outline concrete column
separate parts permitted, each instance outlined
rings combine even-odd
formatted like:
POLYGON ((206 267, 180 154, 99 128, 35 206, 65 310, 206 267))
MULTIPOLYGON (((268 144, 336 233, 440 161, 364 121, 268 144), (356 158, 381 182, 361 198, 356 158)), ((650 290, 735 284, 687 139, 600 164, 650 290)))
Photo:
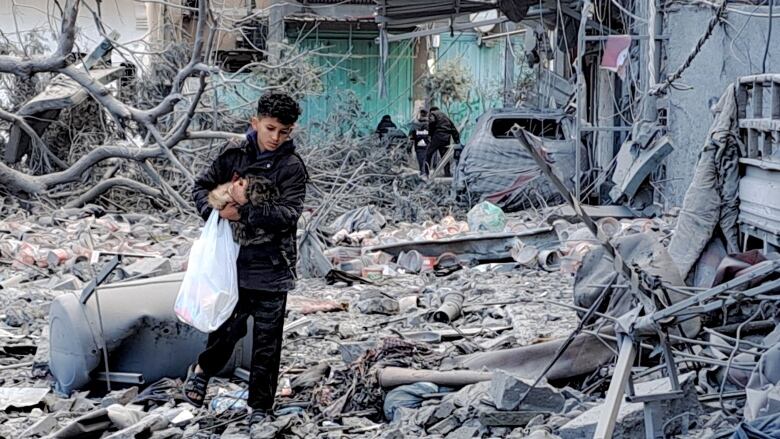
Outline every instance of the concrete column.
POLYGON ((285 32, 284 15, 285 17, 286 8, 282 2, 276 2, 271 8, 269 14, 269 22, 267 44, 267 49, 270 63, 276 63, 280 61, 285 32))
MULTIPOLYGON (((619 97, 614 95, 616 90, 610 86, 614 79, 611 72, 603 69, 598 69, 597 88, 597 117, 595 123, 596 127, 603 127, 610 128, 614 126, 614 119, 615 107, 613 103, 619 97)), ((607 181, 605 177, 607 173, 610 163, 613 158, 615 133, 612 131, 596 131, 596 163, 600 170, 599 177, 604 179, 600 189, 600 199, 607 195, 605 186, 607 181)))
MULTIPOLYGON (((514 106, 515 101, 514 97, 515 79, 515 58, 513 50, 511 46, 511 36, 505 37, 504 72, 503 97, 503 103, 505 107, 509 107, 514 106)), ((509 32, 515 30, 515 23, 505 22, 503 25, 503 32, 509 32)))

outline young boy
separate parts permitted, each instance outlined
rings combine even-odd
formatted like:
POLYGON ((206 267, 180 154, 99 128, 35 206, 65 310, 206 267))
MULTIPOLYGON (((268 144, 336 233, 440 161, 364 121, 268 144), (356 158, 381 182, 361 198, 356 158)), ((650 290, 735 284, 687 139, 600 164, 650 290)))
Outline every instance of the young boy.
POLYGON ((231 317, 219 328, 209 335, 206 349, 189 369, 184 388, 184 396, 197 407, 203 404, 209 378, 223 369, 232 354, 235 345, 246 333, 248 316, 254 317, 252 358, 249 384, 248 405, 252 410, 251 423, 258 422, 271 412, 277 386, 287 292, 294 287, 297 252, 296 236, 297 222, 302 212, 308 178, 303 161, 295 152, 295 145, 289 136, 301 112, 299 105, 288 94, 268 93, 259 98, 256 116, 251 119, 251 129, 242 142, 229 142, 213 164, 195 180, 193 196, 198 213, 206 220, 212 211, 208 201, 209 192, 225 182, 234 181, 229 193, 234 201, 219 210, 220 217, 230 221, 237 241, 241 245, 237 263, 239 300, 231 317), (262 185, 246 184, 253 181, 264 181, 262 185), (270 185, 275 196, 266 196, 270 185))

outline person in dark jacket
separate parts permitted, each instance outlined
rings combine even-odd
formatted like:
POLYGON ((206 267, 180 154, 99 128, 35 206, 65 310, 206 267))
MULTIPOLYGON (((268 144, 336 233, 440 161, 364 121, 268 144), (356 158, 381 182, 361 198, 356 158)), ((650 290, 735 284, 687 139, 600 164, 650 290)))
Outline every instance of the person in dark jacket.
MULTIPOLYGON (((431 107, 429 114, 429 130, 431 138, 431 142, 426 153, 426 165, 432 169, 433 158, 437 152, 443 157, 447 152, 451 143, 451 138, 453 143, 460 144, 460 135, 454 123, 437 107, 431 107)), ((450 176, 451 174, 449 167, 445 167, 445 176, 450 176)))
POLYGON ((379 135, 380 139, 386 135, 390 129, 396 129, 397 127, 391 119, 391 115, 384 115, 381 119, 377 127, 375 132, 379 135))
POLYGON ((237 342, 246 334, 248 316, 254 317, 253 348, 249 384, 248 405, 252 412, 250 422, 258 422, 271 412, 277 387, 287 293, 295 284, 295 266, 297 258, 296 232, 298 220, 302 213, 308 177, 303 161, 296 153, 290 134, 301 112, 299 105, 289 95, 281 93, 267 93, 260 98, 245 140, 228 142, 214 162, 197 177, 192 191, 197 211, 205 221, 213 211, 208 202, 209 192, 227 182, 233 181, 230 191, 233 201, 219 211, 219 217, 229 220, 240 249, 237 264, 239 299, 232 315, 222 326, 208 336, 207 348, 199 355, 196 363, 190 366, 184 388, 184 396, 197 407, 203 404, 209 379, 224 368, 237 342))
POLYGON ((428 147, 430 143, 430 137, 428 127, 428 111, 421 109, 417 118, 411 122, 410 127, 409 137, 414 148, 419 168, 421 175, 428 176, 428 168, 426 165, 426 155, 428 147))

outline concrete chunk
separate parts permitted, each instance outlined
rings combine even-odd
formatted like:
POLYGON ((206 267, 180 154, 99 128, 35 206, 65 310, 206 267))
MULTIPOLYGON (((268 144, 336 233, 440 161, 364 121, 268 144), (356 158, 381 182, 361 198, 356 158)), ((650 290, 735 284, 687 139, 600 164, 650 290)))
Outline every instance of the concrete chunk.
POLYGON ((28 429, 21 433, 20 437, 25 438, 33 436, 41 436, 45 435, 49 433, 53 430, 59 425, 54 414, 49 414, 41 419, 31 426, 28 429))
POLYGON ((460 421, 454 416, 449 416, 431 427, 426 431, 431 434, 445 435, 454 430, 460 426, 460 421))
MULTIPOLYGON (((508 373, 502 370, 497 370, 494 374, 490 386, 490 395, 495 405, 498 410, 514 410, 520 407, 520 399, 525 392, 530 388, 533 382, 508 373)), ((540 383, 530 393, 522 403, 522 410, 528 410, 555 412, 559 412, 564 408, 565 399, 563 395, 556 389, 549 385, 544 383, 540 383)))

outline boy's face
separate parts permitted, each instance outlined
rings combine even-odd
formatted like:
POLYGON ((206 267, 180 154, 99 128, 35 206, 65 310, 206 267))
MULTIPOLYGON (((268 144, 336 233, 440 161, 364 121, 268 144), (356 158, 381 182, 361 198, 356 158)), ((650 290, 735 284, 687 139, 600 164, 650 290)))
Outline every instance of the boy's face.
POLYGON ((263 151, 274 151, 283 143, 288 140, 293 129, 293 125, 286 125, 280 122, 277 118, 268 116, 257 116, 252 118, 251 124, 253 128, 258 134, 258 147, 263 151))

